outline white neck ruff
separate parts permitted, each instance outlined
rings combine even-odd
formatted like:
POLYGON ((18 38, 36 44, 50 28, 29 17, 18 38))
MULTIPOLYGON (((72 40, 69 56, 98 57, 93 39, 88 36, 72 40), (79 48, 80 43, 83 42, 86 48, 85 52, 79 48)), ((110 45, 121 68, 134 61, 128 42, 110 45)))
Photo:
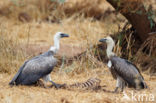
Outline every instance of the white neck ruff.
POLYGON ((114 45, 114 43, 110 43, 106 45, 108 46, 107 47, 106 54, 107 52, 107 57, 110 58, 110 57, 116 55, 112 52, 114 45))

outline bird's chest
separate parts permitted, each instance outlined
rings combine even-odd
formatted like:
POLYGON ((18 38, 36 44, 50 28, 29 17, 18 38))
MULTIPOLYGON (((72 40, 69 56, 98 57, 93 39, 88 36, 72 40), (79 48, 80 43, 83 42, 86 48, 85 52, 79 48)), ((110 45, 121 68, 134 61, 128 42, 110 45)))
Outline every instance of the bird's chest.
POLYGON ((107 64, 107 65, 110 69, 112 66, 112 62, 109 60, 107 64))

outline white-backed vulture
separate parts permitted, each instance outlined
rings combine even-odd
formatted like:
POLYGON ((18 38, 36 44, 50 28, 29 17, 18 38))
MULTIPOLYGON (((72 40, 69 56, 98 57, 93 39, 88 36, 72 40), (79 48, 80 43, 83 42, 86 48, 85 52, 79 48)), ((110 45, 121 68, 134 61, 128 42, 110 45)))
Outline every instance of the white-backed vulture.
POLYGON ((50 75, 50 74, 57 63, 57 59, 54 56, 55 52, 56 54, 60 47, 60 46, 59 42, 61 38, 65 37, 69 37, 69 35, 67 34, 65 34, 61 32, 57 32, 54 36, 54 46, 51 46, 49 50, 46 52, 38 56, 32 58, 26 61, 25 62, 19 69, 19 70, 9 84, 12 85, 31 85, 37 83, 37 82, 41 77, 44 81, 49 82, 51 82, 53 86, 54 85, 57 89, 59 86, 59 85, 52 81, 50 75))
POLYGON ((147 86, 145 82, 144 83, 144 79, 139 70, 136 66, 129 61, 125 59, 119 57, 115 55, 112 51, 115 44, 113 40, 110 36, 107 37, 99 40, 99 42, 106 42, 107 46, 106 53, 109 60, 107 65, 108 65, 110 71, 113 77, 113 78, 117 80, 116 87, 114 91, 115 92, 117 92, 119 87, 120 88, 122 92, 124 88, 127 84, 129 88, 130 87, 137 89, 142 89, 147 88, 147 86))

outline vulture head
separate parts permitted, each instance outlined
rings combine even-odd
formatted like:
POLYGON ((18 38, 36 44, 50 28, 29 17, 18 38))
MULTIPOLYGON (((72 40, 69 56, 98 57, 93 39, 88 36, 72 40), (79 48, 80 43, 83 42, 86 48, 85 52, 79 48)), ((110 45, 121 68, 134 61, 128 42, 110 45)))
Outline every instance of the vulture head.
POLYGON ((66 37, 69 37, 69 35, 61 32, 57 32, 54 36, 54 39, 58 39, 66 37))
POLYGON ((106 45, 113 45, 114 47, 115 44, 113 39, 109 36, 105 37, 107 38, 103 38, 98 41, 100 42, 104 42, 108 44, 106 45))
POLYGON ((59 44, 61 38, 68 37, 69 37, 69 35, 61 32, 57 32, 54 36, 54 46, 51 46, 50 50, 54 52, 55 53, 59 50, 60 46, 60 42, 59 44))
POLYGON ((107 38, 103 38, 98 41, 103 43, 104 41, 107 45, 107 50, 106 51, 108 58, 115 55, 112 51, 114 46, 115 46, 115 43, 113 39, 109 36, 105 37, 107 38))

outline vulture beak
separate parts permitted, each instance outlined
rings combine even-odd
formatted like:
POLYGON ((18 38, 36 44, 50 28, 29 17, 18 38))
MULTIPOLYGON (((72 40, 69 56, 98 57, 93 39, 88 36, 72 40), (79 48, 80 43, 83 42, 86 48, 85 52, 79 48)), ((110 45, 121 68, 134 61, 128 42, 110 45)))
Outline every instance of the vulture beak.
POLYGON ((107 39, 103 38, 104 39, 100 39, 99 42, 106 42, 107 39))
POLYGON ((62 33, 61 36, 61 38, 68 37, 70 36, 67 34, 62 33))

